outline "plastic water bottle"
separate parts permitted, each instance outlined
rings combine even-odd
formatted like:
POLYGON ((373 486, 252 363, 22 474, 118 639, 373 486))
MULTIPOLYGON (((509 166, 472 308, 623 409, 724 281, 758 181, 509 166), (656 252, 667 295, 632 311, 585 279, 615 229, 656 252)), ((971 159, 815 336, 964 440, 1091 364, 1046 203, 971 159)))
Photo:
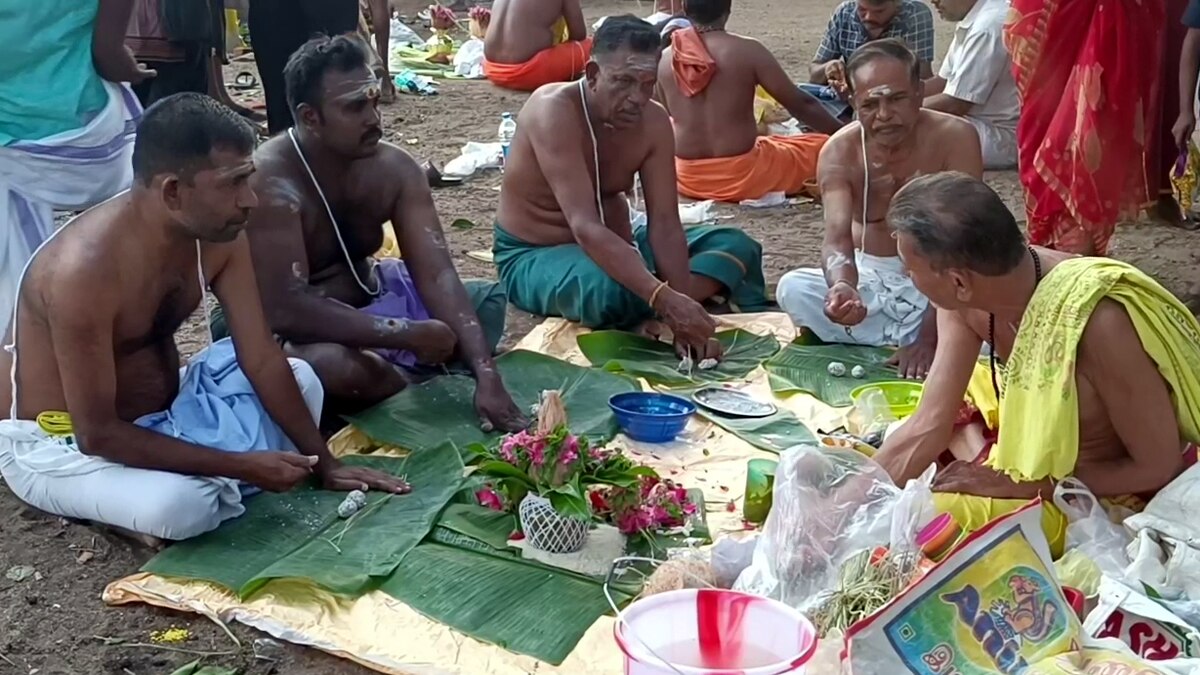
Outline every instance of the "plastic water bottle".
POLYGON ((499 126, 498 132, 498 136, 502 152, 502 169, 507 163, 511 144, 515 136, 517 128, 516 121, 511 113, 502 113, 502 119, 499 126))

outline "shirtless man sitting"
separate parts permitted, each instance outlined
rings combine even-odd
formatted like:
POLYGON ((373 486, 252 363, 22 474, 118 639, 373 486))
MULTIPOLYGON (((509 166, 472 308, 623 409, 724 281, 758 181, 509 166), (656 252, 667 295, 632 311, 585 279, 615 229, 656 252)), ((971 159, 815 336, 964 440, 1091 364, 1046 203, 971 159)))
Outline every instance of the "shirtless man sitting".
POLYGON ((608 18, 596 33, 592 59, 581 82, 539 88, 523 108, 505 173, 494 235, 495 262, 511 303, 533 314, 565 317, 591 327, 630 328, 659 314, 673 331, 677 348, 683 353, 712 354, 714 322, 700 303, 720 294, 740 310, 757 311, 766 308, 760 245, 737 228, 695 227, 684 230, 679 220, 671 123, 666 111, 652 99, 660 55, 660 36, 650 24, 629 15, 608 18), (648 212, 648 225, 633 229, 626 195, 639 174, 648 212))
POLYGON ((262 202, 252 214, 248 233, 267 318, 289 354, 313 364, 336 411, 358 410, 401 391, 412 368, 422 364, 440 366, 457 354, 477 380, 475 402, 483 427, 512 431, 526 425, 497 372, 491 355, 503 331, 506 303, 496 284, 473 284, 470 294, 460 280, 450 259, 425 175, 410 155, 381 138, 378 86, 368 66, 365 48, 353 37, 314 38, 289 59, 284 75, 297 126, 265 142, 254 155, 257 171, 251 181, 262 202), (371 258, 383 243, 383 223, 392 221, 405 260, 371 258))
POLYGON ((820 269, 799 269, 786 273, 777 286, 777 300, 795 323, 827 342, 900 347, 896 357, 902 377, 921 378, 928 372, 937 338, 936 316, 926 299, 907 277, 884 218, 893 193, 917 175, 955 169, 976 176, 982 176, 981 144, 973 127, 961 118, 921 108, 923 97, 919 63, 913 53, 898 40, 888 39, 867 42, 847 63, 848 80, 859 119, 834 135, 822 149, 818 163, 818 180, 823 202, 825 230, 820 269))
MULTIPOLYGON (((1102 258, 1082 258, 1027 244, 1015 220, 998 195, 978 179, 956 172, 916 178, 896 195, 887 218, 897 234, 898 251, 916 286, 937 306, 939 343, 917 412, 887 438, 876 458, 899 484, 918 475, 950 447, 959 459, 940 471, 933 485, 939 510, 950 512, 968 531, 1038 495, 1050 500, 1055 482, 1073 474, 1100 498, 1152 493, 1164 487, 1184 469, 1186 444, 1200 442, 1200 391, 1194 376, 1200 369, 1200 324, 1170 293, 1130 265, 1102 258), (955 437, 965 435, 959 414, 969 389, 973 399, 999 399, 998 423, 988 424, 995 445, 956 446, 955 437), (979 353, 986 340, 996 354, 988 365, 979 365, 979 353), (984 396, 973 393, 981 383, 984 396)), ((1044 521, 1052 543, 1060 545, 1065 521, 1051 506, 1044 521)))
POLYGON ((492 83, 504 88, 522 91, 533 91, 542 85, 575 79, 582 73, 591 48, 580 0, 496 0, 485 38, 484 74, 492 83))
POLYGON ((4 380, 0 401, 10 412, 0 424, 0 472, 17 497, 38 508, 65 517, 80 518, 163 539, 185 539, 207 531, 244 512, 242 498, 251 487, 284 492, 316 473, 327 488, 407 491, 403 481, 369 470, 342 466, 329 453, 314 421, 320 410, 323 390, 309 365, 285 359, 267 327, 256 290, 249 248, 241 232, 257 198, 248 184, 256 132, 239 116, 202 94, 186 93, 164 98, 146 111, 138 128, 133 157, 134 188, 85 212, 50 238, 33 257, 23 275, 10 336, 13 351, 0 355, 0 367, 12 375, 4 380), (199 353, 182 373, 173 334, 200 305, 209 286, 226 307, 233 336, 199 353))
POLYGON ((659 96, 673 119, 676 145, 676 168, 680 193, 691 198, 735 202, 760 198, 771 192, 798 194, 814 182, 818 154, 829 136, 843 126, 816 99, 797 88, 774 57, 759 41, 725 31, 731 10, 731 0, 685 0, 685 11, 693 26, 673 31, 658 72, 659 96), (799 121, 820 133, 791 136, 759 136, 754 113, 755 94, 759 85, 799 121))

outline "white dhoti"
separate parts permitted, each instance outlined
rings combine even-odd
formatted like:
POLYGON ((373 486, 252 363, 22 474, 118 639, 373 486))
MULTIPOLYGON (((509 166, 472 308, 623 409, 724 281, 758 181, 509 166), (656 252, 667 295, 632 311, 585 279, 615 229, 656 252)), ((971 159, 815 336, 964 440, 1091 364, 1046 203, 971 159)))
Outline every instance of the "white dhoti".
POLYGON ((0 318, 5 329, 12 315, 19 277, 25 264, 35 250, 54 230, 54 211, 73 211, 89 208, 129 188, 132 181, 132 152, 136 126, 143 110, 128 86, 106 83, 109 99, 107 105, 87 126, 34 141, 17 141, 7 146, 0 146, 0 216, 5 225, 0 236, 0 318))
POLYGON ((833 322, 824 314, 825 299, 829 289, 822 270, 818 268, 793 270, 782 277, 777 288, 776 299, 781 308, 787 312, 797 326, 810 329, 821 341, 876 346, 906 346, 915 341, 929 301, 915 287, 906 273, 899 256, 881 257, 859 252, 855 254, 859 277, 858 291, 868 313, 862 323, 849 328, 833 322))
POLYGON ((1017 167, 1018 151, 1015 122, 1010 126, 997 124, 991 121, 966 115, 964 119, 974 126, 980 139, 981 150, 984 168, 988 170, 1005 170, 1017 167))
MULTIPOLYGON (((23 501, 39 509, 60 516, 98 522, 168 540, 183 540, 214 529, 222 522, 244 514, 243 497, 257 491, 232 478, 200 477, 130 467, 80 452, 71 439, 47 434, 34 420, 4 420, 0 422, 0 473, 14 493, 23 501)), ((262 408, 241 371, 230 364, 232 348, 225 339, 202 353, 184 370, 179 397, 170 410, 145 416, 137 425, 183 440, 231 452, 261 450, 296 450, 262 408)), ((319 420, 324 396, 322 385, 310 365, 298 359, 288 359, 313 421, 319 420)))

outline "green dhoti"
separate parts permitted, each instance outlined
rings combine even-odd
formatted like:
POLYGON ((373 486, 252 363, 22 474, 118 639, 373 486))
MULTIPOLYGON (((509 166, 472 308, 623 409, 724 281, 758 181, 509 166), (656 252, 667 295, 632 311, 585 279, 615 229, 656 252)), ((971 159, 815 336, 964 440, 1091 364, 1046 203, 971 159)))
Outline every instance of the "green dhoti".
MULTIPOLYGON (((576 244, 541 246, 527 243, 509 234, 497 223, 494 228, 494 260, 509 302, 527 312, 541 316, 555 316, 578 322, 589 328, 629 328, 653 317, 655 313, 645 301, 615 281, 576 244)), ((762 246, 739 228, 700 226, 685 229, 691 272, 719 281, 728 291, 728 301, 738 311, 762 311, 769 308, 761 262, 762 246)), ((653 273, 655 266, 647 228, 643 226, 633 230, 633 242, 648 269, 653 273)))

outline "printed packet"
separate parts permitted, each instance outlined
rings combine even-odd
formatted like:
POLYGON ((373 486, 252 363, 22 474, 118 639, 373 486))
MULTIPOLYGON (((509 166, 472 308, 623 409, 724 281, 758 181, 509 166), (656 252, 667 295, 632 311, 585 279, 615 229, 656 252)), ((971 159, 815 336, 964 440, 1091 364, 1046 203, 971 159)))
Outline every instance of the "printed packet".
POLYGON ((996 673, 1023 673, 1039 661, 1080 650, 1080 624, 1054 576, 1048 542, 1041 528, 1042 502, 1036 499, 1015 512, 995 520, 970 536, 937 566, 876 613, 849 628, 843 658, 849 672, 866 675, 907 672, 919 675, 992 675, 996 673))

